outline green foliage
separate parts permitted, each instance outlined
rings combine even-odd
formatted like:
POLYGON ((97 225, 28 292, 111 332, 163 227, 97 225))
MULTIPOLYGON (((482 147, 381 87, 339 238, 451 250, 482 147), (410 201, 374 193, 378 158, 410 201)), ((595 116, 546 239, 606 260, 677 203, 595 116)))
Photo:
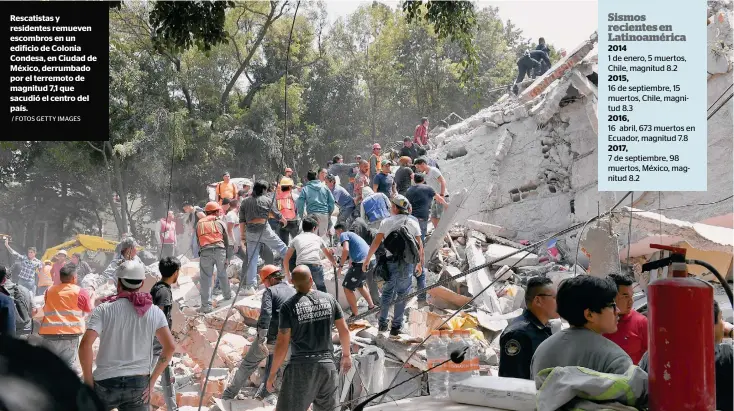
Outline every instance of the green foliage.
POLYGON ((188 49, 195 45, 202 50, 207 51, 219 44, 227 42, 228 33, 224 30, 225 14, 227 8, 235 6, 233 1, 221 1, 198 0, 194 1, 157 1, 149 17, 150 24, 154 27, 155 36, 153 37, 155 45, 164 49, 176 52, 188 49))

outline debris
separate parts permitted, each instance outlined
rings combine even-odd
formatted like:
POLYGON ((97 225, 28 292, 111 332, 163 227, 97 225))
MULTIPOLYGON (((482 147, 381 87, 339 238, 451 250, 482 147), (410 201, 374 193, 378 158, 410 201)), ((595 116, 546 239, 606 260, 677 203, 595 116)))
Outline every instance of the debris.
POLYGON ((452 385, 449 392, 450 399, 458 403, 491 407, 505 410, 524 411, 534 411, 536 391, 534 380, 488 376, 476 376, 452 385))
POLYGON ((508 230, 502 227, 488 223, 474 220, 467 220, 467 227, 473 230, 479 231, 485 235, 489 241, 512 247, 521 248, 523 247, 519 244, 506 239, 507 238, 512 238, 516 235, 512 230, 508 230))
POLYGON ((451 198, 448 209, 444 210, 442 217, 437 227, 435 227, 433 232, 425 247, 424 253, 425 251, 424 258, 429 261, 442 243, 443 245, 444 238, 453 224, 453 219, 467 197, 468 193, 468 189, 463 189, 457 194, 451 196, 451 198))
POLYGON ((499 244, 490 244, 487 249, 486 253, 484 255, 488 261, 493 261, 506 255, 517 251, 515 255, 508 257, 494 263, 493 266, 512 265, 519 267, 538 264, 538 255, 526 251, 518 252, 518 248, 511 247, 499 244))
POLYGON ((454 292, 445 287, 439 286, 428 291, 428 294, 433 298, 434 304, 443 308, 450 308, 457 309, 470 301, 472 298, 461 295, 454 292), (445 304, 440 304, 441 301, 445 304))
POLYGON ((582 246, 590 254, 590 266, 588 272, 590 275, 601 278, 605 277, 610 273, 619 272, 621 271, 617 238, 612 232, 611 222, 607 219, 605 220, 598 220, 594 226, 589 228, 584 239, 582 241, 582 246))

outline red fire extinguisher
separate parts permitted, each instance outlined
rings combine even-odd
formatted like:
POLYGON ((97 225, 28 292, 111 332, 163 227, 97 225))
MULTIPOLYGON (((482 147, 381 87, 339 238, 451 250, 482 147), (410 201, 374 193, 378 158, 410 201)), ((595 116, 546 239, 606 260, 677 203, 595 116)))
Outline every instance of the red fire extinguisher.
POLYGON ((644 271, 670 265, 668 278, 659 279, 649 284, 647 289, 649 320, 649 411, 716 411, 715 390, 714 345, 713 287, 704 281, 688 277, 685 255, 687 249, 653 244, 649 247, 669 251, 671 256, 662 260, 651 262, 642 267, 644 271))

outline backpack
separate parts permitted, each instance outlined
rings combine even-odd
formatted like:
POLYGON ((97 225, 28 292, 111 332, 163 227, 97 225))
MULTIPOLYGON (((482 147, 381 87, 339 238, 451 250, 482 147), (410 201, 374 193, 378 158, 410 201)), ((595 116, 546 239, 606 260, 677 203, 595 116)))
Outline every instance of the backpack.
POLYGON ((5 287, 13 301, 15 306, 16 332, 19 334, 25 334, 25 331, 28 325, 32 323, 32 314, 29 310, 33 302, 28 300, 28 294, 22 292, 19 285, 15 284, 6 284, 5 287))
POLYGON ((375 195, 371 195, 363 200, 362 204, 365 212, 365 216, 368 222, 373 222, 389 217, 389 208, 386 204, 382 196, 375 195))
POLYGON ((411 235, 406 224, 396 230, 390 233, 384 240, 386 249, 393 255, 395 260, 409 264, 416 264, 420 262, 420 257, 418 244, 414 236, 411 235))

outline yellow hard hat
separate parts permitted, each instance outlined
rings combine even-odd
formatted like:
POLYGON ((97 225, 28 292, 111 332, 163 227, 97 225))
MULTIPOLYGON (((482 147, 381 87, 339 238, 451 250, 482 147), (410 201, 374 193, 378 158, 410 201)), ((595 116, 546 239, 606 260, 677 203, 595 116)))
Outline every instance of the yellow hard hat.
POLYGON ((293 180, 291 178, 285 177, 280 180, 280 185, 283 186, 293 186, 294 184, 293 180))

